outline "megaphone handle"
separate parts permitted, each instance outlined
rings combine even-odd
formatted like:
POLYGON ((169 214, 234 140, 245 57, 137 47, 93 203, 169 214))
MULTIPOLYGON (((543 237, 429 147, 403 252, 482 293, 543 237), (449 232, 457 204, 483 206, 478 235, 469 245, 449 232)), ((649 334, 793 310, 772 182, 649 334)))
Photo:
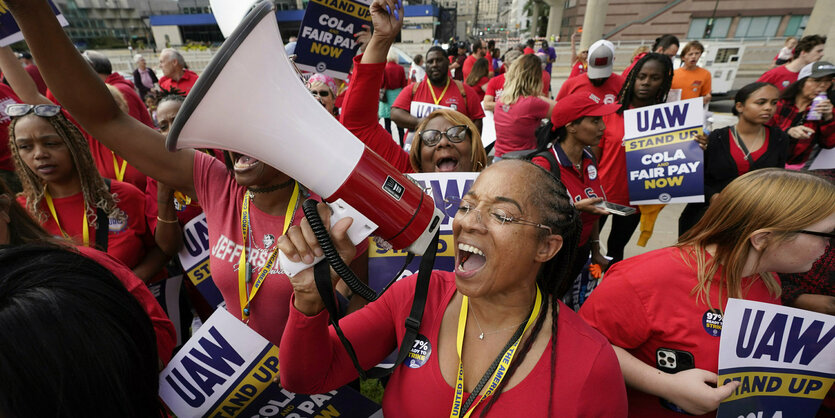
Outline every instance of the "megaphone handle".
MULTIPOLYGON (((337 200, 328 204, 332 211, 330 218, 330 225, 332 226, 340 220, 346 217, 350 217, 354 220, 348 231, 348 235, 354 245, 358 244, 367 238, 378 226, 355 209, 345 203, 341 198, 337 200)), ((323 256, 315 257, 313 263, 307 264, 301 261, 297 262, 291 261, 283 252, 279 251, 279 260, 281 268, 287 276, 293 277, 300 272, 312 267, 326 257, 323 256)))

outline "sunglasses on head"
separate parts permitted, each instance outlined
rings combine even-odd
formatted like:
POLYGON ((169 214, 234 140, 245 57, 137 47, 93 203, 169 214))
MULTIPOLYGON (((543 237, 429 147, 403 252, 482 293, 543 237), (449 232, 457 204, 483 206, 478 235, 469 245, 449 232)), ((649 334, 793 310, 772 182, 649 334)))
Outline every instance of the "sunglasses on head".
POLYGON ((428 147, 435 147, 441 140, 442 136, 446 136, 449 141, 453 143, 459 143, 465 140, 470 129, 465 125, 458 125, 449 128, 444 132, 432 129, 423 131, 419 133, 419 137, 424 145, 428 147))
POLYGON ((321 91, 314 90, 310 90, 311 94, 312 94, 315 96, 321 97, 324 98, 329 97, 330 93, 328 90, 319 90, 321 91))
POLYGON ((40 117, 52 117, 60 113, 61 109, 60 105, 48 104, 40 104, 36 105, 24 104, 10 104, 6 106, 5 112, 9 117, 18 117, 23 116, 31 112, 40 117))

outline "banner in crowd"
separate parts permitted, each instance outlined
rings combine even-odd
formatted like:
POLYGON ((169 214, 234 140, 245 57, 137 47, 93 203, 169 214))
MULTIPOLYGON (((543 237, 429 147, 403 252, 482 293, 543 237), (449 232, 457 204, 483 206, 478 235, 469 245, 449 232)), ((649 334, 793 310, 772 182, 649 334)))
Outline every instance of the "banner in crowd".
MULTIPOLYGON (((452 221, 458 208, 454 206, 446 207, 444 199, 448 197, 462 197, 468 192, 478 174, 474 172, 456 173, 416 173, 407 175, 419 183, 424 190, 433 198, 437 208, 444 212, 445 216, 440 227, 440 236, 434 269, 448 271, 453 271, 455 259, 452 229, 452 221)), ((369 285, 378 291, 391 281, 406 261, 407 251, 381 248, 372 236, 369 240, 369 285)), ((409 264, 398 279, 417 273, 420 264, 421 256, 416 256, 409 264)))
POLYGON ((179 258, 185 274, 211 306, 216 307, 224 306, 222 295, 212 280, 210 269, 210 260, 211 248, 209 242, 208 227, 205 214, 200 214, 183 227, 184 244, 179 253, 179 258))
POLYGON ((364 23, 370 25, 371 19, 369 10, 370 0, 309 0, 301 25, 295 49, 296 58, 295 63, 300 70, 316 73, 322 73, 338 79, 346 79, 352 65, 352 60, 358 49, 357 39, 354 35, 361 30, 364 23))
MULTIPOLYGON (((16 22, 7 8, 4 1, 0 0, 0 47, 4 47, 23 40, 23 36, 16 22)), ((67 26, 69 23, 54 4, 52 0, 48 1, 62 27, 67 26)))
POLYGON ((760 418, 813 418, 835 379, 835 317, 828 315, 778 305, 734 299, 729 299, 724 315, 721 333, 718 373, 718 382, 722 385, 734 380, 742 382, 736 391, 719 406, 717 418, 755 417, 760 418))
POLYGON ((295 394, 279 387, 273 380, 279 373, 279 349, 225 310, 219 308, 179 351, 160 375, 160 396, 169 408, 179 417, 267 417, 276 416, 292 418, 332 416, 359 417, 382 417, 381 407, 347 386, 324 394, 308 395, 295 394))
POLYGON ((694 138, 703 132, 704 113, 703 102, 701 97, 682 101, 626 110, 624 114, 625 135, 623 141, 626 154, 626 164, 630 203, 634 205, 700 202, 704 202, 704 179, 703 152, 694 138))

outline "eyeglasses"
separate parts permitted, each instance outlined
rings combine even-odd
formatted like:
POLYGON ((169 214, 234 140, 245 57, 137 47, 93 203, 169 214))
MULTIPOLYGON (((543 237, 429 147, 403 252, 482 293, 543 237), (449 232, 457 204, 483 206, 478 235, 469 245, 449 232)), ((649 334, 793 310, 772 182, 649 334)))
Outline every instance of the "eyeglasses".
POLYGON ((800 233, 817 236, 822 237, 830 241, 830 243, 833 238, 835 238, 835 231, 833 232, 823 232, 813 231, 803 230, 800 230, 796 231, 792 231, 795 233, 800 233))
POLYGON ((56 115, 61 111, 61 107, 59 105, 41 104, 37 105, 23 104, 8 104, 5 109, 6 114, 11 117, 20 117, 32 112, 36 115, 42 117, 52 117, 56 115))
MULTIPOLYGON (((510 215, 502 209, 490 206, 487 210, 491 223, 498 225, 513 224, 529 225, 546 230, 551 235, 552 229, 548 226, 518 217, 510 215)), ((481 222, 481 210, 475 208, 476 204, 457 197, 448 197, 444 199, 446 210, 456 207, 456 217, 462 219, 472 212, 478 212, 478 221, 481 222)))
POLYGON ((330 93, 328 90, 323 90, 319 91, 315 90, 310 90, 311 94, 323 98, 329 97, 330 93))
POLYGON ((435 147, 441 140, 442 136, 446 136, 449 141, 453 143, 458 143, 463 142, 470 129, 465 125, 458 125, 449 128, 444 132, 432 129, 423 131, 418 134, 423 144, 429 147, 435 147))

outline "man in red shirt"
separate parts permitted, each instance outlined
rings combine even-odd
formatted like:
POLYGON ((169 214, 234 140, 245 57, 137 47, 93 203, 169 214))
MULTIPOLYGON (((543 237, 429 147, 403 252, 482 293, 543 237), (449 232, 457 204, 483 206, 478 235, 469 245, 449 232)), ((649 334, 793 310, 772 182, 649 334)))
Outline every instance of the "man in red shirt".
POLYGON ((526 45, 523 51, 523 54, 534 54, 535 52, 534 48, 533 48, 535 44, 533 39, 529 39, 526 43, 525 45, 526 45))
POLYGON ((587 91, 593 93, 607 104, 616 103, 621 88, 624 82, 623 76, 613 73, 614 45, 606 40, 599 40, 589 48, 588 59, 588 69, 586 73, 570 78, 564 82, 556 98, 558 101, 575 92, 587 91))
POLYGON ((96 51, 88 50, 83 55, 91 66, 105 83, 116 87, 123 96, 129 108, 129 114, 151 128, 155 127, 152 119, 143 101, 139 96, 132 82, 112 70, 112 65, 109 59, 104 55, 96 51))
MULTIPOLYGON (((462 69, 463 79, 466 79, 469 75, 476 61, 480 58, 486 58, 487 52, 480 40, 476 40, 473 46, 473 53, 467 56, 463 64, 462 69)), ((488 71, 493 72, 492 60, 488 58, 488 71)))
POLYGON ((442 108, 447 108, 458 111, 470 118, 481 132, 482 120, 485 116, 476 92, 472 87, 458 81, 449 78, 449 62, 443 49, 438 46, 432 46, 426 55, 426 80, 416 85, 412 84, 403 89, 393 105, 391 113, 391 118, 399 127, 414 131, 421 120, 434 110, 442 108))
POLYGON ((814 35, 810 35, 802 38, 797 44, 794 50, 793 60, 786 64, 773 68, 762 75, 757 81, 766 82, 773 84, 781 91, 797 80, 799 71, 807 65, 818 61, 823 57, 826 39, 826 36, 814 35))
POLYGON ((172 87, 178 89, 188 94, 198 79, 198 75, 192 71, 186 68, 186 64, 182 55, 177 51, 170 48, 161 50, 159 62, 164 74, 159 80, 160 87, 169 91, 172 87))

